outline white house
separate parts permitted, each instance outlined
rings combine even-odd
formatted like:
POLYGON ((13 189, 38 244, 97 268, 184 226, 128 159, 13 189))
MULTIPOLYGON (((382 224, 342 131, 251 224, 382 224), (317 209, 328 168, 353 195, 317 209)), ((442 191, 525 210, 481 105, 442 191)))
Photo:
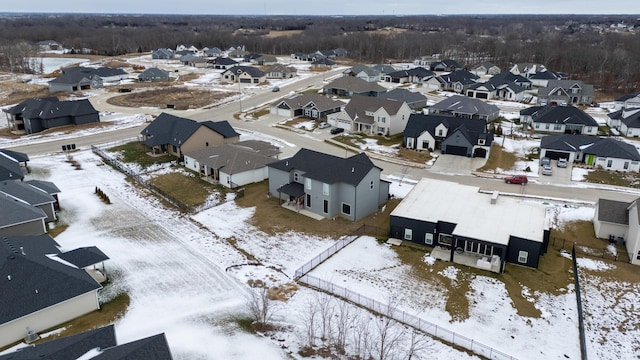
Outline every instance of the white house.
POLYGON ((349 131, 361 132, 372 135, 380 134, 385 135, 391 135, 403 132, 412 111, 407 102, 374 97, 358 95, 354 95, 344 109, 335 118, 334 124, 339 127, 342 127, 349 131))
POLYGON ((624 244, 629 255, 630 263, 636 265, 640 265, 640 225, 638 205, 638 199, 631 202, 626 202, 604 199, 599 199, 596 205, 596 209, 593 221, 595 233, 598 238, 607 239, 611 242, 615 242, 619 244, 624 244))

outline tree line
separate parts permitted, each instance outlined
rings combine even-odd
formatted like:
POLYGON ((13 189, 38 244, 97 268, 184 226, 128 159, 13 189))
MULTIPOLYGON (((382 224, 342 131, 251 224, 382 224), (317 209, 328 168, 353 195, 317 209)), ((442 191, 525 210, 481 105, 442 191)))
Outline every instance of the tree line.
POLYGON ((333 17, 303 16, 257 16, 115 15, 65 14, 55 15, 24 14, 0 17, 0 67, 7 71, 23 71, 20 59, 30 57, 36 50, 28 46, 42 40, 54 40, 71 49, 89 49, 94 54, 112 56, 138 52, 148 52, 159 47, 175 48, 179 44, 192 44, 199 48, 216 46, 222 49, 243 44, 249 52, 278 55, 341 48, 346 49, 353 60, 364 63, 410 62, 421 57, 436 55, 456 60, 467 67, 483 61, 491 61, 505 70, 517 63, 527 62, 540 63, 552 70, 566 73, 572 78, 591 83, 600 91, 615 93, 629 92, 637 89, 640 79, 640 46, 638 34, 625 28, 619 31, 612 31, 618 24, 635 25, 636 19, 632 16, 615 15, 589 16, 585 15, 462 16, 355 16, 333 17), (293 30, 285 36, 266 36, 271 31, 293 30))

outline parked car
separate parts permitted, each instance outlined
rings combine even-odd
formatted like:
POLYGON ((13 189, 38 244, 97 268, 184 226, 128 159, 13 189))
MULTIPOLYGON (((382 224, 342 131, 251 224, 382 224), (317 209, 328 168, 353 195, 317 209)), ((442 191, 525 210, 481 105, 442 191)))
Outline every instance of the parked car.
POLYGON ((541 172, 544 176, 545 175, 551 176, 552 174, 552 169, 551 165, 544 165, 542 168, 541 172))
POLYGON ((338 134, 344 131, 344 129, 339 127, 335 127, 337 128, 332 128, 330 131, 331 134, 338 134))
POLYGON ((567 159, 561 158, 557 160, 557 167, 562 168, 566 168, 568 166, 567 161, 567 159))
POLYGON ((329 128, 331 125, 330 124, 326 122, 323 122, 318 125, 319 130, 320 129, 322 129, 329 128))
POLYGON ((550 158, 546 157, 544 157, 540 159, 540 165, 544 167, 546 165, 551 165, 551 161, 550 158))
POLYGON ((275 86, 272 88, 272 92, 279 92, 280 90, 281 89, 277 86, 275 86))
POLYGON ((514 176, 509 176, 504 178, 505 182, 509 184, 513 183, 514 184, 526 184, 528 183, 528 179, 526 175, 512 175, 514 176))

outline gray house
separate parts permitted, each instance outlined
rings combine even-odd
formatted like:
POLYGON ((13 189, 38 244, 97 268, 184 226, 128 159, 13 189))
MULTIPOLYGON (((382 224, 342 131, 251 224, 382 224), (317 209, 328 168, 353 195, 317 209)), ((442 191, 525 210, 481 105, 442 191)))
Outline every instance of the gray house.
POLYGON ((599 125, 597 121, 587 113, 576 107, 572 106, 555 106, 547 105, 545 106, 536 106, 524 109, 520 111, 520 119, 526 130, 532 129, 537 133, 551 133, 570 134, 597 135, 599 125))
POLYGON ((588 105, 592 103, 594 94, 594 87, 590 84, 585 84, 581 81, 577 80, 549 80, 547 86, 538 90, 538 105, 588 105))
POLYGON ((4 195, 32 206, 41 209, 47 216, 45 220, 47 222, 52 222, 57 220, 56 210, 55 205, 57 201, 53 196, 46 192, 25 182, 5 180, 0 182, 0 194, 4 195))
POLYGON ((169 81, 169 72, 161 69, 155 68, 148 68, 138 75, 138 80, 143 82, 169 81))
POLYGON ((370 82, 354 76, 342 76, 324 86, 323 90, 325 94, 351 97, 357 94, 367 96, 378 96, 386 92, 388 90, 374 82, 370 82))
POLYGON ((48 82, 49 90, 50 93, 61 92, 65 91, 70 92, 84 90, 94 89, 103 87, 103 79, 94 74, 89 74, 81 72, 73 72, 69 73, 64 73, 52 80, 48 82))
POLYGON ((48 217, 43 210, 29 205, 21 201, 3 194, 0 194, 0 220, 0 237, 19 235, 40 235, 46 233, 45 219, 48 217))
POLYGON ((164 48, 159 48, 152 51, 152 59, 172 59, 175 57, 175 53, 172 49, 164 48))
POLYGON ((293 118, 305 116, 311 119, 324 119, 328 115, 339 112, 344 104, 340 101, 329 98, 320 94, 309 93, 303 94, 296 94, 287 98, 281 99, 271 104, 269 113, 293 118))
POLYGON ((4 149, 0 149, 0 181, 9 180, 22 180, 24 177, 23 164, 25 169, 27 168, 26 163, 30 160, 26 154, 10 150, 4 149))
POLYGON ((359 220, 378 210, 378 208, 388 200, 389 194, 389 182, 380 179, 382 169, 375 166, 367 156, 363 153, 346 158, 338 157, 302 148, 293 157, 275 162, 268 165, 269 180, 269 194, 299 209, 307 210, 326 218, 332 218, 340 216, 353 221, 359 220))
POLYGON ((63 101, 59 101, 56 97, 49 97, 45 98, 36 98, 27 100, 5 111, 8 117, 9 128, 16 134, 30 134, 39 132, 56 127, 68 125, 81 125, 95 122, 99 122, 99 113, 93 106, 88 99, 63 101))
POLYGON ((452 115, 458 117, 472 119, 482 119, 489 122, 495 119, 499 116, 500 109, 495 105, 488 104, 481 100, 459 95, 453 95, 431 106, 428 111, 431 114, 452 115))

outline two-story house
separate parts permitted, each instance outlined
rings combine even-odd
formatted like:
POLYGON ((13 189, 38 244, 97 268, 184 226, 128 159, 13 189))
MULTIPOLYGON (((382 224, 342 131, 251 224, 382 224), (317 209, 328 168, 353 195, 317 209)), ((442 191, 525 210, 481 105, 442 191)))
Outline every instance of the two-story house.
POLYGON ((382 169, 374 165, 364 152, 347 158, 339 157, 302 148, 292 157, 268 164, 269 184, 269 195, 278 197, 279 201, 283 201, 326 218, 342 217, 352 221, 357 221, 378 210, 389 198, 389 182, 380 179, 382 169))
POLYGON ((403 131, 412 112, 410 107, 405 102, 373 97, 358 95, 354 95, 344 109, 338 115, 333 118, 333 122, 336 126, 344 128, 349 131, 359 132, 371 135, 393 135, 403 131))
POLYGON ((588 105, 592 103, 594 94, 594 90, 593 85, 584 83, 578 80, 549 80, 547 86, 538 90, 538 105, 559 105, 563 106, 568 105, 588 105))

